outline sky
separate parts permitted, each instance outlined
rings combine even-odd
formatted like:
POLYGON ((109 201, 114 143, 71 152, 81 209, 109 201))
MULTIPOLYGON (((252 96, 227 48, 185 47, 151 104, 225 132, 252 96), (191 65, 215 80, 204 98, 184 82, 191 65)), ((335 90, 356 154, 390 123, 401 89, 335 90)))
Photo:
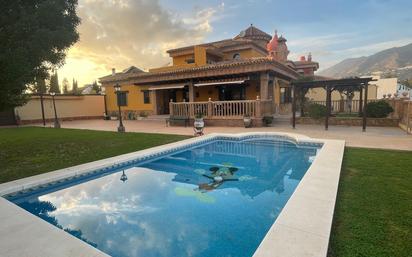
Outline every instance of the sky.
POLYGON ((120 71, 132 65, 145 70, 155 67, 165 66, 171 62, 165 50, 178 47, 231 38, 252 24, 271 35, 276 30, 286 38, 290 52, 289 59, 296 60, 302 55, 306 55, 311 52, 314 60, 320 62, 320 70, 327 68, 347 58, 366 56, 388 48, 405 45, 412 42, 412 0, 406 0, 268 0, 96 0, 79 0, 78 13, 82 21, 79 27, 80 39, 67 53, 66 64, 58 70, 60 82, 66 77, 71 83, 73 78, 78 80, 79 86, 92 82, 100 77, 110 74, 112 68, 120 71))

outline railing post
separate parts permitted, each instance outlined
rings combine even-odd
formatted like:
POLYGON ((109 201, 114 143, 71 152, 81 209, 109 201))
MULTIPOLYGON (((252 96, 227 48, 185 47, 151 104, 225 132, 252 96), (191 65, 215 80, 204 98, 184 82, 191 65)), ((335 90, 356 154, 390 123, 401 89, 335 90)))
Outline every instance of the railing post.
POLYGON ((207 111, 207 115, 205 115, 209 118, 211 118, 213 115, 213 104, 211 100, 211 98, 208 99, 207 111))
POLYGON ((169 115, 172 116, 173 116, 174 112, 173 111, 173 99, 170 99, 169 106, 169 115))
POLYGON ((256 117, 260 118, 261 116, 261 102, 259 96, 257 96, 256 101, 256 117))

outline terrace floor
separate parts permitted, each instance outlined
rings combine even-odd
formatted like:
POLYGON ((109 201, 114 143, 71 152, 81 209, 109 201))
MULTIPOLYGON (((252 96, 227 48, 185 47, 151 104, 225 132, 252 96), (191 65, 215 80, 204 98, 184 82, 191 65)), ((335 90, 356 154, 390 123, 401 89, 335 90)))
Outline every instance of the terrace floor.
MULTIPOLYGON (((251 128, 235 127, 205 127, 205 134, 214 133, 236 133, 258 131, 268 131, 296 133, 305 135, 313 138, 336 139, 346 140, 346 146, 372 148, 404 150, 412 150, 412 136, 399 128, 393 127, 367 127, 366 132, 362 132, 361 127, 334 126, 330 126, 328 131, 325 131, 323 126, 315 125, 297 125, 296 129, 293 129, 290 124, 282 122, 280 123, 274 123, 272 127, 251 128)), ((127 120, 123 122, 127 132, 142 132, 172 134, 187 135, 193 135, 193 127, 167 127, 165 121, 160 119, 140 120, 127 120)), ((76 121, 65 121, 61 124, 63 128, 86 129, 94 130, 117 131, 118 121, 92 120, 78 120, 76 121)), ((45 125, 49 127, 52 126, 52 123, 45 125)), ((43 124, 37 124, 39 127, 43 124)))

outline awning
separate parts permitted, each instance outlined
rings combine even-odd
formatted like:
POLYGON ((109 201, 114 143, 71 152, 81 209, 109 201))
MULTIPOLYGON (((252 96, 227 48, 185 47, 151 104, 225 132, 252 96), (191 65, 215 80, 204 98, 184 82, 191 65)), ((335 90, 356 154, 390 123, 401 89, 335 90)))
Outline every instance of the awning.
POLYGON ((186 84, 169 84, 167 85, 159 86, 155 86, 149 87, 148 91, 149 90, 154 90, 171 89, 179 89, 184 88, 186 84))
POLYGON ((193 85, 197 87, 204 86, 217 85, 234 84, 240 84, 246 81, 244 80, 239 80, 237 81, 227 81, 217 82, 201 83, 197 83, 193 85))

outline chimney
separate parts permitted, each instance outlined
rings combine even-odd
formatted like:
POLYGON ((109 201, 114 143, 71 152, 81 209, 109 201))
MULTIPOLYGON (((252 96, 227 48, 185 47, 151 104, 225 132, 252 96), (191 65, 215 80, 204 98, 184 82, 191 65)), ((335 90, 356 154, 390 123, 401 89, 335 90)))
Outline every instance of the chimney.
POLYGON ((115 68, 112 68, 112 75, 113 77, 116 73, 116 72, 115 68))
POLYGON ((309 53, 307 59, 310 63, 312 60, 312 55, 313 54, 309 53))
POLYGON ((300 61, 306 61, 306 60, 305 56, 301 56, 300 59, 300 61))

